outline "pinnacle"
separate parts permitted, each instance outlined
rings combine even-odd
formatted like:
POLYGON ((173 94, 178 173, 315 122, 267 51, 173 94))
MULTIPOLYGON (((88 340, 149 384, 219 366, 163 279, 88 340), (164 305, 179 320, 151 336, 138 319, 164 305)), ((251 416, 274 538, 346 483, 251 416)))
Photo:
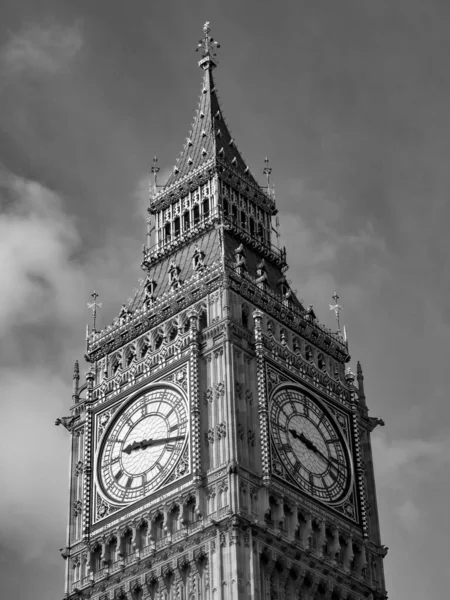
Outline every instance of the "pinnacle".
MULTIPOLYGON (((164 187, 164 191, 178 183, 190 174, 197 171, 203 167, 210 167, 216 165, 219 158, 222 166, 228 166, 252 184, 259 187, 239 151, 234 140, 229 131, 220 106, 212 72, 216 65, 214 61, 211 46, 213 44, 212 37, 199 42, 199 48, 203 48, 203 57, 199 64, 203 71, 200 96, 192 127, 169 178, 164 187)), ((209 30, 209 26, 205 26, 205 36, 209 30)))

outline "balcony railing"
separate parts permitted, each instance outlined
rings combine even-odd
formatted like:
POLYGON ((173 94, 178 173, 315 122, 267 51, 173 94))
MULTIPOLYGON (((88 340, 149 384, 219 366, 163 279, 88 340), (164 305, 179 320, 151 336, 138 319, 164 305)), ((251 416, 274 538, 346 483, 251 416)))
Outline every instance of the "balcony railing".
POLYGON ((162 548, 166 547, 169 543, 169 538, 168 536, 164 536, 164 537, 156 541, 156 550, 160 550, 162 548))
POLYGON ((141 550, 141 558, 143 558, 150 555, 153 551, 154 549, 153 544, 150 544, 146 546, 141 550))

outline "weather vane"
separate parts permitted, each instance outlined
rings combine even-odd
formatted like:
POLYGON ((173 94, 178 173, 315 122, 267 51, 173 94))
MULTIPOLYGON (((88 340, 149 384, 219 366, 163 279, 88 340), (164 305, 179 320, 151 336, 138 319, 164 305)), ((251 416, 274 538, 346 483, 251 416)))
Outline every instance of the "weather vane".
POLYGON ((202 49, 202 58, 206 58, 208 57, 212 59, 216 58, 216 49, 220 48, 220 44, 211 37, 209 35, 210 31, 211 31, 209 22, 205 22, 203 29, 204 33, 204 37, 199 41, 195 51, 202 49))
POLYGON ((343 310, 342 306, 338 304, 339 297, 337 293, 335 292, 331 298, 335 301, 334 305, 329 304, 330 310, 331 310, 335 311, 336 321, 337 319, 338 332, 342 331, 341 330, 340 327, 340 311, 343 310))
POLYGON ((97 303, 97 299, 99 296, 95 290, 94 290, 91 296, 94 300, 95 301, 91 303, 87 303, 88 308, 92 310, 93 318, 93 331, 96 331, 96 325, 97 309, 102 307, 102 303, 97 303))

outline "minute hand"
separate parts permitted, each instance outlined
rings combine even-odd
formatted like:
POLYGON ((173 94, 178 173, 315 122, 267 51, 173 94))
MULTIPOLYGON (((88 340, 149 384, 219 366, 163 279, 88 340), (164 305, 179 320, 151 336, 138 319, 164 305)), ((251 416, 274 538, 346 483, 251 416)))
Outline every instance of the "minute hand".
POLYGON ((184 439, 184 436, 180 435, 166 438, 142 440, 138 442, 136 441, 124 448, 122 451, 130 455, 132 451, 136 449, 143 449, 147 447, 156 445, 163 444, 184 439))
POLYGON ((293 429, 289 429, 289 431, 293 437, 300 440, 307 448, 316 452, 317 448, 314 443, 309 440, 303 433, 303 432, 298 433, 297 431, 293 429))
POLYGON ((331 461, 329 457, 328 457, 324 454, 316 447, 315 451, 323 460, 329 464, 330 468, 334 468, 339 474, 339 468, 331 461))

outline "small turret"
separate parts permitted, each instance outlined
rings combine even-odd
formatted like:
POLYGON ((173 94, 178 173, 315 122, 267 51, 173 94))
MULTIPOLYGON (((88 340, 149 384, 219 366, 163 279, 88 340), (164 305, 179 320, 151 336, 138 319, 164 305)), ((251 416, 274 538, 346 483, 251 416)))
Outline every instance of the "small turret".
POLYGON ((361 364, 358 360, 357 365, 357 372, 358 392, 358 396, 360 404, 367 409, 366 400, 364 389, 364 378, 362 370, 361 364))
POLYGON ((80 378, 79 367, 79 363, 77 359, 74 364, 73 379, 73 386, 72 399, 73 403, 77 403, 79 400, 79 382, 80 378))

